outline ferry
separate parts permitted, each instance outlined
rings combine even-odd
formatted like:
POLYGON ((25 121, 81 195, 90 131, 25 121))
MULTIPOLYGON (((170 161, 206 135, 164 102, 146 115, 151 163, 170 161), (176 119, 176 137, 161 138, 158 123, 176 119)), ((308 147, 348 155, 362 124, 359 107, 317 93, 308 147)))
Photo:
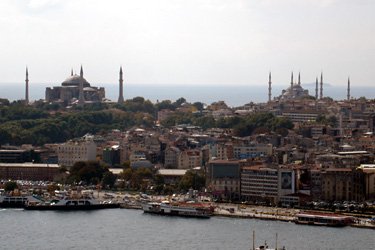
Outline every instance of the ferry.
POLYGON ((191 217, 206 218, 210 218, 213 214, 213 209, 211 206, 201 203, 175 202, 164 201, 160 202, 150 202, 142 204, 142 208, 145 213, 150 213, 164 215, 178 216, 191 217))
POLYGON ((19 196, 5 195, 1 195, 0 198, 0 208, 24 208, 26 203, 29 201, 35 202, 39 202, 41 201, 35 198, 35 197, 30 195, 26 196, 19 196))
POLYGON ((28 201, 25 205, 25 210, 94 210, 99 209, 116 208, 120 207, 119 203, 106 202, 106 203, 102 202, 102 203, 95 199, 91 196, 87 195, 83 195, 79 196, 75 195, 76 196, 65 196, 59 199, 52 200, 48 202, 36 202, 28 201))
POLYGON ((314 225, 327 226, 341 227, 349 225, 353 223, 354 222, 354 218, 350 216, 341 215, 337 214, 324 213, 306 212, 301 212, 303 213, 296 214, 295 223, 298 224, 314 225))

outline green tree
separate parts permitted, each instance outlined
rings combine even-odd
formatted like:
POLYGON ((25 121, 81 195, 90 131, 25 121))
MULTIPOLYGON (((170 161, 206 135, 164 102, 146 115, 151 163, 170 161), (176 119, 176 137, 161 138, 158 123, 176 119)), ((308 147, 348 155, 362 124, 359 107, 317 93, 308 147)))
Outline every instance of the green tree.
POLYGON ((85 161, 87 162, 79 161, 81 162, 76 162, 70 169, 70 174, 69 178, 71 181, 78 182, 82 181, 88 184, 96 184, 101 180, 102 180, 104 174, 109 171, 106 167, 102 165, 97 161, 85 161))
POLYGON ((112 173, 113 172, 108 171, 103 174, 102 182, 102 186, 106 188, 106 187, 111 188, 113 187, 116 181, 117 176, 112 173))
POLYGON ((205 178, 203 174, 199 172, 195 172, 195 171, 190 170, 186 172, 186 173, 182 178, 179 183, 179 188, 182 190, 186 191, 191 188, 192 188, 195 190, 201 190, 204 186, 205 188, 205 178))
POLYGON ((175 101, 174 104, 176 107, 180 107, 183 103, 186 103, 186 99, 182 97, 181 97, 175 101))
POLYGON ((0 147, 3 144, 9 143, 11 140, 11 135, 6 129, 2 128, 0 128, 0 147))
POLYGON ((8 192, 13 191, 16 189, 18 189, 18 187, 17 183, 13 181, 8 181, 10 182, 6 182, 4 186, 4 190, 8 192))
POLYGON ((10 103, 8 99, 2 98, 0 98, 0 105, 9 106, 10 103))
POLYGON ((154 191, 159 194, 164 190, 165 182, 164 177, 158 174, 157 173, 154 177, 154 182, 155 186, 154 187, 154 191))
POLYGON ((156 109, 159 111, 165 109, 175 110, 176 108, 176 106, 172 104, 170 100, 164 100, 160 102, 155 105, 156 109))
POLYGON ((203 111, 204 107, 204 103, 200 102, 194 102, 192 105, 199 111, 203 111))

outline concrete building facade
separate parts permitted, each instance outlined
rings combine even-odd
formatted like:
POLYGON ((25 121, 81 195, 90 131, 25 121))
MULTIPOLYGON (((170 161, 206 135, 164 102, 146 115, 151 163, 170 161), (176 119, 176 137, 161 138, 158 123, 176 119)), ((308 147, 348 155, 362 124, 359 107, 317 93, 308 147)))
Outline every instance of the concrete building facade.
POLYGON ((96 160, 97 151, 97 147, 95 142, 91 140, 83 140, 85 139, 81 140, 69 141, 58 146, 57 151, 58 157, 58 161, 59 165, 69 166, 73 166, 75 162, 82 161, 87 161, 96 160))

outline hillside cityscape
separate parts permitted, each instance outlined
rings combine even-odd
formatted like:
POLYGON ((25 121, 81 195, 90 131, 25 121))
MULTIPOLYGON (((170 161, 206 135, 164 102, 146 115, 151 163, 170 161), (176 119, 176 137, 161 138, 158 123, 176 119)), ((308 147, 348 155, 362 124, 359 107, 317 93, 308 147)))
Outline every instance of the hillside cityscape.
POLYGON ((348 79, 347 100, 337 100, 324 96, 323 73, 316 80, 316 91, 312 96, 301 85, 300 73, 295 79, 292 72, 289 87, 272 97, 272 75, 268 75, 268 103, 250 103, 230 109, 222 100, 206 105, 201 102, 189 103, 182 97, 174 102, 167 100, 154 103, 141 97, 124 100, 123 72, 120 67, 118 100, 114 102, 105 98, 105 88, 91 86, 83 76, 82 66, 79 75, 73 73, 59 86, 46 89, 44 100, 32 101, 28 97, 29 88, 28 69, 26 69, 25 99, 11 102, 4 98, 0 101, 0 178, 4 180, 45 181, 63 184, 79 183, 117 190, 130 190, 156 194, 168 195, 193 189, 206 194, 216 201, 239 202, 288 207, 304 207, 374 213, 375 185, 375 136, 375 100, 363 98, 355 99, 350 97, 350 79, 348 79))
POLYGON ((1 249, 73 249, 186 250, 199 249, 301 250, 374 249, 375 209, 375 128, 374 47, 375 1, 311 0, 265 0, 251 1, 239 0, 141 1, 120 0, 1 0, 0 5, 1 54, 0 67, 0 211, 1 249))

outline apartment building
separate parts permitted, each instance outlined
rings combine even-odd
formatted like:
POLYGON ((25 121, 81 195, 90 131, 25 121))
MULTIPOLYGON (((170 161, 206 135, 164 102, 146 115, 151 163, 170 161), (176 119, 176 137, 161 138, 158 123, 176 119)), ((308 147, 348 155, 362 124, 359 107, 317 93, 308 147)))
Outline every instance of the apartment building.
POLYGON ((81 161, 85 161, 96 160, 97 148, 96 143, 92 140, 87 140, 84 139, 80 140, 69 141, 58 146, 57 150, 58 158, 58 164, 60 165, 69 166, 73 166, 75 162, 81 161))
POLYGON ((206 184, 212 192, 215 198, 219 198, 231 200, 239 199, 240 191, 240 162, 236 160, 213 160, 209 162, 207 172, 206 178, 207 180, 206 184))
POLYGON ((272 155, 273 149, 272 144, 261 144, 253 143, 255 144, 245 145, 239 145, 233 146, 233 154, 235 159, 241 159, 256 158, 270 156, 272 155))

